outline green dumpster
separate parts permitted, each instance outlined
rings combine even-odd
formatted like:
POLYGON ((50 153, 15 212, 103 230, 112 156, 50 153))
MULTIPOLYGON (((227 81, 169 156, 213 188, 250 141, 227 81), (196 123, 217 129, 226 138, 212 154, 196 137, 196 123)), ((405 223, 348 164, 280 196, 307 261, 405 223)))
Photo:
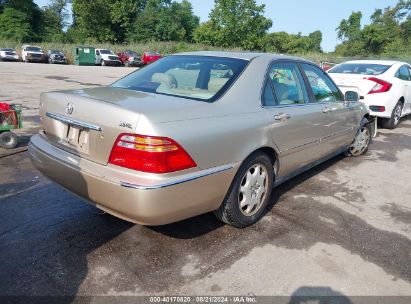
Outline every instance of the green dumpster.
POLYGON ((73 48, 73 55, 74 63, 77 65, 94 65, 95 63, 95 48, 91 47, 80 46, 73 48))

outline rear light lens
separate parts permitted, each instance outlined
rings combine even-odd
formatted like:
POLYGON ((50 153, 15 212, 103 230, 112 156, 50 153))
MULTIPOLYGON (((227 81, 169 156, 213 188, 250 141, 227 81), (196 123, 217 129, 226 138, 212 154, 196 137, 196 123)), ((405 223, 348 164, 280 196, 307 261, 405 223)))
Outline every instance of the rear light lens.
POLYGON ((136 134, 120 134, 116 140, 111 152, 109 159, 109 163, 115 165, 144 172, 155 173, 166 173, 173 172, 190 168, 197 166, 188 153, 176 142, 170 138, 140 135, 136 134))
POLYGON ((368 94, 381 93, 389 91, 392 86, 392 84, 386 81, 373 77, 366 77, 365 79, 372 81, 376 83, 373 88, 372 88, 368 94))

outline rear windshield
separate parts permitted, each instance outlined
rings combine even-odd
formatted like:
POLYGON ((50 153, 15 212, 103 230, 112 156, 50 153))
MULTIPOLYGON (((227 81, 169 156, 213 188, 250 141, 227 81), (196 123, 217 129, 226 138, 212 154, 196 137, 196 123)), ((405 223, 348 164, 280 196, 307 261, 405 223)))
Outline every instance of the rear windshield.
POLYGON ((329 70, 328 73, 332 73, 353 74, 374 75, 379 75, 383 73, 389 69, 391 65, 371 64, 349 63, 345 63, 347 64, 341 64, 329 70))
POLYGON ((169 56, 159 60, 115 82, 112 86, 134 90, 159 94, 184 97, 186 98, 211 102, 215 100, 222 95, 244 69, 249 61, 238 59, 201 56, 193 56, 179 55, 177 56, 169 56))

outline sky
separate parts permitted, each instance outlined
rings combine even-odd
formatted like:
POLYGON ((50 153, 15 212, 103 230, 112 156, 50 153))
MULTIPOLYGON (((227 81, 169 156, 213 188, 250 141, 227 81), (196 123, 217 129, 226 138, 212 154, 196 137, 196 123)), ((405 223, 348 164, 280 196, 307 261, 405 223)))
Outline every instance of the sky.
MULTIPOLYGON (((398 0, 305 0, 270 0, 257 0, 257 4, 265 4, 265 16, 269 18, 273 21, 273 25, 270 31, 283 31, 296 34, 300 31, 304 36, 314 31, 319 30, 323 33, 322 47, 324 51, 333 51, 335 47, 339 42, 335 30, 342 19, 347 19, 352 11, 361 11, 363 15, 362 24, 369 24, 369 18, 376 8, 384 8, 390 6, 395 6, 398 0)), ((190 0, 193 6, 194 14, 200 17, 201 22, 206 21, 214 4, 214 0, 190 0)), ((48 0, 34 0, 40 7, 48 4, 48 0)))

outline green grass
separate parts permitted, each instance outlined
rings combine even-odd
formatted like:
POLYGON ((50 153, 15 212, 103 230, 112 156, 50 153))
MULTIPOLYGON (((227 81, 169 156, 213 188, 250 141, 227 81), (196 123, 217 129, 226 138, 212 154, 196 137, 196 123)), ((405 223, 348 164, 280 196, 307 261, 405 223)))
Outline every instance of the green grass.
MULTIPOLYGON (((181 42, 154 42, 127 44, 111 44, 107 43, 97 44, 88 44, 87 46, 99 48, 105 48, 113 50, 115 53, 130 49, 140 53, 147 51, 155 51, 159 52, 163 55, 173 54, 173 53, 189 51, 214 50, 229 50, 240 51, 240 49, 225 49, 202 44, 196 44, 181 42)), ((359 58, 349 58, 339 57, 332 53, 306 53, 304 54, 292 54, 295 56, 302 57, 312 61, 318 64, 323 61, 334 62, 339 63, 351 59, 357 59, 359 58)), ((44 42, 46 43, 34 43, 31 45, 36 45, 42 47, 45 52, 51 49, 57 49, 63 51, 71 64, 73 61, 72 51, 74 47, 79 46, 79 44, 74 44, 52 43, 44 42)), ((388 55, 367 57, 367 59, 393 59, 405 61, 411 63, 411 51, 405 54, 392 54, 388 55)), ((8 47, 15 48, 18 54, 21 55, 21 49, 22 43, 10 41, 0 41, 0 47, 8 47)))

